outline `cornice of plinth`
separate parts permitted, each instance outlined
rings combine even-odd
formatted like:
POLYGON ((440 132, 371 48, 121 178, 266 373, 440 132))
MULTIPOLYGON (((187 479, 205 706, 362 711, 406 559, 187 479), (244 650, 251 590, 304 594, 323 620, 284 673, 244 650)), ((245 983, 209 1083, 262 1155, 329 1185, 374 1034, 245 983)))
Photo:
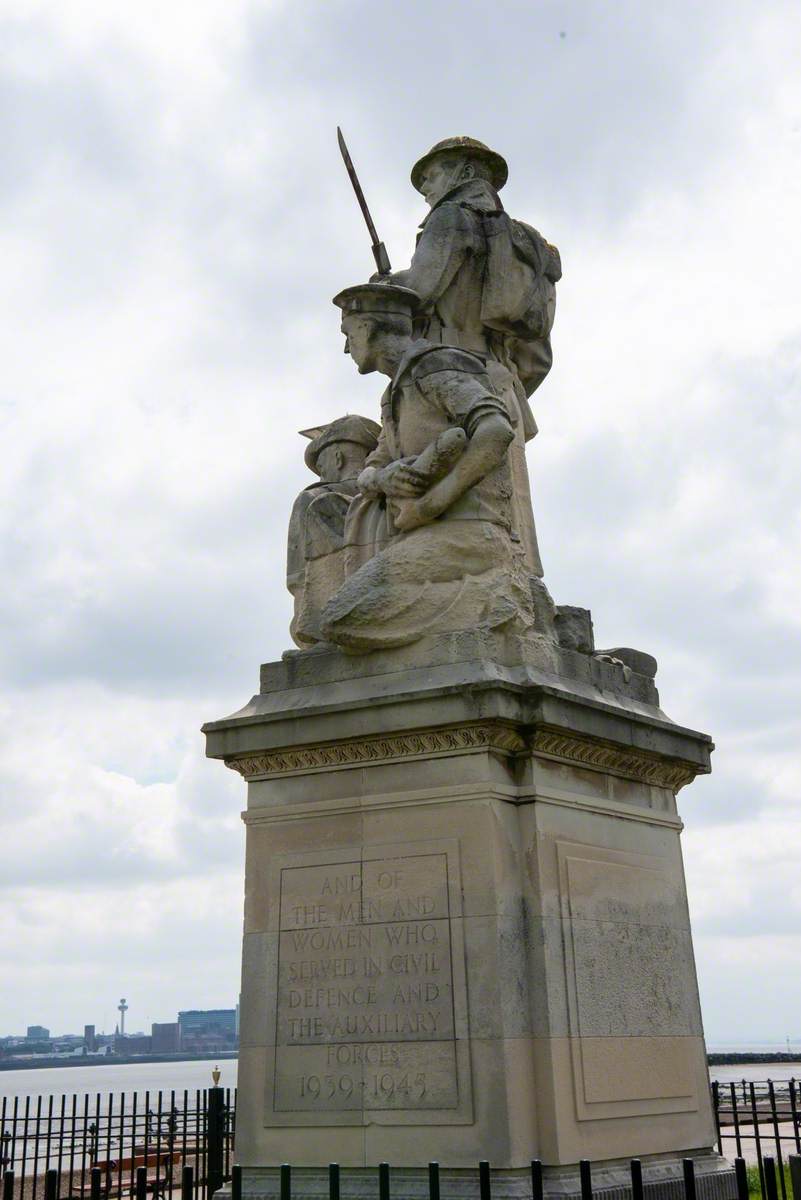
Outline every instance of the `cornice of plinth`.
POLYGON ((617 775, 638 782, 669 789, 675 792, 693 781, 697 774, 708 772, 693 764, 615 745, 603 741, 558 730, 542 728, 535 731, 530 742, 530 750, 536 755, 617 775))
POLYGON ((480 722, 451 727, 416 731, 400 734, 374 736, 313 746, 308 746, 226 759, 226 765, 248 779, 262 779, 284 774, 409 758, 423 758, 482 750, 509 755, 519 754, 526 750, 526 740, 515 728, 496 722, 480 722))
POLYGON ((615 775, 638 782, 677 791, 692 781, 702 768, 694 764, 615 744, 588 736, 541 727, 526 731, 497 721, 484 721, 453 726, 414 731, 400 734, 378 735, 226 758, 226 765, 250 781, 298 773, 314 772, 402 759, 432 758, 455 754, 486 751, 514 758, 528 754, 615 775))

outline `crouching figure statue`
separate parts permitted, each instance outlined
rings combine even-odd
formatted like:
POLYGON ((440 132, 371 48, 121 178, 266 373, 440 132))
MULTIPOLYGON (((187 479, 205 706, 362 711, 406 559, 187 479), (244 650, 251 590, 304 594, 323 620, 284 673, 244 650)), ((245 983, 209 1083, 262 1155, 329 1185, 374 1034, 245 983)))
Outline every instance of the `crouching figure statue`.
POLYGON ((391 379, 381 400, 382 432, 358 479, 359 496, 350 504, 343 542, 362 551, 350 561, 355 568, 320 613, 321 637, 349 651, 358 652, 407 645, 428 634, 515 623, 522 633, 533 623, 528 568, 514 520, 513 488, 509 450, 515 434, 505 401, 493 388, 483 359, 472 352, 413 337, 413 319, 420 300, 412 290, 389 283, 376 282, 345 289, 333 301, 341 310, 347 350, 363 375, 377 370, 391 379), (369 510, 381 512, 382 537, 366 553, 358 532, 369 510))
POLYGON ((289 526, 287 562, 287 586, 294 599, 294 616, 289 629, 294 641, 302 649, 310 648, 322 640, 319 627, 321 609, 341 585, 346 576, 346 556, 344 542, 345 523, 349 505, 358 492, 357 477, 364 467, 367 455, 376 448, 380 428, 375 422, 359 415, 349 414, 321 427, 301 431, 310 441, 304 456, 306 465, 318 478, 298 495, 292 510, 289 526))

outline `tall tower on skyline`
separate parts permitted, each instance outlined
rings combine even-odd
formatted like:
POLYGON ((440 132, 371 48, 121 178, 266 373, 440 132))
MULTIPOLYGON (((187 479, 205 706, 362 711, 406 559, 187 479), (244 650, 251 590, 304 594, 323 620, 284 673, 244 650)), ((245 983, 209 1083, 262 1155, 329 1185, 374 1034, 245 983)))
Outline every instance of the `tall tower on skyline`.
POLYGON ((118 1010, 120 1013, 120 1022, 119 1029, 121 1038, 125 1036, 125 1014, 129 1007, 125 998, 121 998, 118 1006, 118 1010))

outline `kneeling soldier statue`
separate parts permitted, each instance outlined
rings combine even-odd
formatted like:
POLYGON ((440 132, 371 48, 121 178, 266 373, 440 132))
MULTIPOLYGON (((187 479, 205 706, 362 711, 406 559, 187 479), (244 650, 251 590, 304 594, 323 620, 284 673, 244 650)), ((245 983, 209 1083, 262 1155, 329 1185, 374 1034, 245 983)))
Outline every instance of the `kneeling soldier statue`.
MULTIPOLYGON (((385 510, 385 544, 354 572, 323 609, 319 626, 324 639, 356 652, 410 644, 425 635, 456 629, 492 628, 513 623, 522 633, 533 624, 527 564, 513 522, 513 489, 509 450, 515 436, 506 404, 493 387, 482 358, 468 351, 413 338, 413 321, 420 299, 412 290, 377 282, 345 289, 333 302, 341 309, 346 348, 362 374, 379 371, 391 379, 381 401, 382 429, 376 450, 368 458, 358 484, 365 497, 385 510)), ((349 541, 356 500, 346 523, 345 542, 349 541)))

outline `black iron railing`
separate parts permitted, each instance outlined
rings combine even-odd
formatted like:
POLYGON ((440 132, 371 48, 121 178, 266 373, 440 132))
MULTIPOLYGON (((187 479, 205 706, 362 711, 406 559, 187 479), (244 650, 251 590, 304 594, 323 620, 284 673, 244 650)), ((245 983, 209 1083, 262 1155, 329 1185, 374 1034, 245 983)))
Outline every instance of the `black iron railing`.
MULTIPOLYGON (((207 1200, 229 1179, 236 1194, 240 1174, 233 1164, 236 1117, 236 1090, 216 1088, 193 1091, 3 1099, 0 1103, 0 1177, 3 1187, 1 1200, 120 1200, 124 1197, 185 1200, 207 1200)), ((719 1153, 736 1163, 739 1197, 760 1196, 767 1200, 801 1200, 801 1097, 797 1080, 711 1084, 719 1153)), ((647 1186, 647 1170, 635 1159, 631 1165, 632 1200, 647 1186)), ((486 1200, 491 1190, 490 1164, 482 1162, 477 1169, 480 1195, 486 1200)), ((531 1168, 532 1199, 542 1199, 542 1168, 536 1159, 531 1168)), ((389 1166, 381 1164, 377 1179, 380 1200, 389 1200, 389 1166)), ((285 1165, 280 1170, 281 1200, 291 1200, 291 1168, 285 1165)), ((429 1168, 430 1200, 439 1200, 439 1167, 432 1163, 429 1168)), ((685 1160, 685 1196, 694 1200, 694 1164, 685 1160)), ((591 1196, 591 1166, 588 1162, 580 1166, 584 1200, 591 1196)), ((339 1167, 330 1167, 330 1200, 339 1200, 339 1167)))
POLYGON ((798 1081, 791 1079, 786 1081, 745 1081, 722 1083, 717 1081, 712 1083, 712 1098, 720 1153, 729 1158, 742 1157, 758 1172, 762 1196, 768 1195, 763 1162, 769 1157, 776 1163, 779 1200, 788 1200, 791 1191, 787 1169, 790 1156, 801 1156, 801 1098, 798 1081))
POLYGON ((163 1200, 179 1188, 183 1167, 191 1167, 195 1200, 205 1200, 230 1177, 235 1127, 236 1092, 230 1089, 212 1088, 195 1091, 48 1097, 4 1098, 0 1104, 0 1174, 5 1188, 9 1176, 16 1181, 15 1200, 53 1200, 46 1188, 55 1186, 59 1200, 82 1200, 93 1195, 94 1181, 99 1180, 99 1200, 109 1200, 136 1195, 137 1182, 143 1170, 147 1195, 163 1200))
MULTIPOLYGON (((631 1200, 646 1200, 650 1184, 664 1187, 665 1182, 660 1170, 658 1180, 650 1180, 648 1168, 637 1158, 630 1161, 628 1190, 631 1200)), ((678 1190, 684 1200, 697 1200, 703 1176, 696 1177, 695 1160, 685 1157, 678 1190)), ((734 1181, 737 1200, 749 1200, 754 1194, 744 1158, 735 1158, 734 1163, 734 1181)), ((530 1166, 530 1200, 546 1200, 546 1181, 542 1161, 532 1160, 530 1166)), ((347 1173, 343 1174, 338 1164, 330 1164, 328 1170, 328 1200, 340 1200, 347 1191, 347 1173)), ((487 1160, 477 1163, 478 1200, 492 1200, 493 1181, 491 1165, 487 1160)), ((391 1166, 387 1163, 381 1163, 375 1168, 378 1200, 391 1200, 393 1191, 391 1166)), ((763 1176, 766 1200, 779 1200, 775 1163, 772 1157, 766 1155, 763 1160, 763 1176)), ((581 1200, 592 1200, 596 1193, 591 1162, 583 1159, 579 1164, 580 1192, 581 1200)), ((290 1164, 282 1164, 278 1172, 277 1189, 279 1200, 293 1200, 293 1170, 290 1164)), ((440 1164, 431 1161, 428 1165, 428 1200, 441 1200, 440 1164)), ((789 1167, 793 1200, 801 1200, 801 1156, 790 1155, 789 1167)), ((231 1175, 230 1200, 242 1200, 242 1168, 234 1164, 231 1175)), ((182 1176, 181 1200, 193 1200, 192 1167, 185 1167, 182 1176)), ((370 1194, 360 1169, 357 1195, 370 1194)), ((475 1189, 466 1184, 462 1175, 462 1192, 473 1196, 475 1189)), ((307 1194, 302 1181, 299 1190, 301 1194, 307 1194)), ((137 1195, 137 1200, 146 1200, 143 1192, 137 1195)), ((54 1194, 46 1200, 59 1200, 54 1194)), ((14 1200, 10 1195, 2 1200, 14 1200)), ((263 1178, 259 1187, 264 1188, 263 1178)))

